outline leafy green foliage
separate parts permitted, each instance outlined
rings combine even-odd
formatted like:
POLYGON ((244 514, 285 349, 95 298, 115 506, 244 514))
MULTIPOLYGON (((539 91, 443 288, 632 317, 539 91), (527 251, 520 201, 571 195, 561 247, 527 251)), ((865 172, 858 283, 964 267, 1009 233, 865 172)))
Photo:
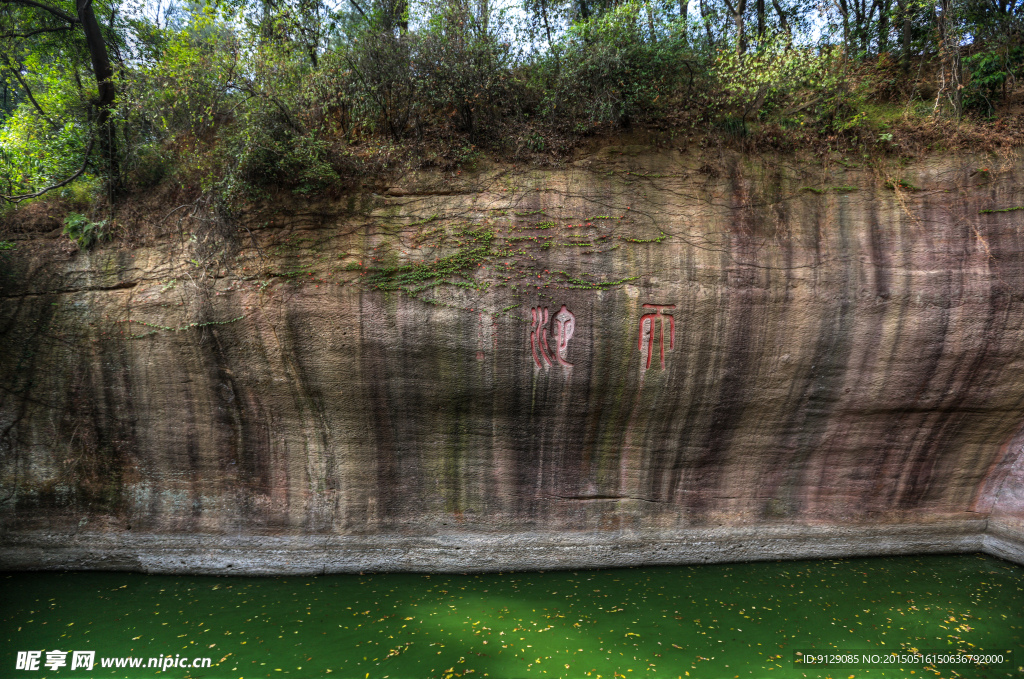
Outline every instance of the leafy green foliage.
POLYGON ((332 75, 337 87, 347 96, 339 103, 342 108, 346 131, 357 132, 354 128, 361 127, 372 133, 395 140, 406 139, 415 123, 415 104, 418 85, 411 67, 414 57, 413 39, 406 35, 398 36, 391 33, 374 31, 359 35, 350 47, 339 50, 337 67, 332 75))
POLYGON ((0 68, 3 74, 4 104, 0 121, 0 185, 7 199, 23 199, 38 191, 64 187, 73 176, 88 184, 99 174, 105 174, 111 186, 117 183, 118 138, 113 117, 117 76, 111 68, 111 53, 124 73, 145 41, 133 37, 135 24, 128 16, 122 0, 98 0, 82 4, 66 0, 26 3, 5 0, 0 3, 0 68), (7 105, 7 92, 13 93, 12 105, 7 105))
POLYGON ((668 35, 659 40, 651 31, 644 12, 645 6, 635 0, 630 0, 599 15, 572 25, 550 55, 537 66, 531 85, 538 90, 540 101, 539 114, 564 129, 582 132, 603 122, 627 127, 642 112, 653 113, 662 97, 666 103, 682 82, 692 81, 695 63, 685 50, 685 42, 668 35))
POLYGON ((714 74, 721 90, 726 112, 743 120, 764 118, 775 112, 780 112, 784 118, 805 112, 817 112, 819 118, 830 124, 845 101, 847 93, 847 76, 842 54, 837 48, 816 49, 812 46, 794 47, 780 34, 765 41, 757 52, 741 54, 731 50, 720 52, 714 62, 714 74))
POLYGON ((76 82, 66 76, 68 68, 81 68, 77 46, 64 40, 31 41, 31 49, 24 43, 16 46, 6 55, 5 84, 7 88, 21 92, 20 102, 5 116, 0 132, 0 185, 6 193, 13 194, 33 191, 71 174, 81 165, 81 152, 86 145, 89 132, 83 98, 89 96, 89 91, 76 91, 76 82), (33 93, 30 100, 25 91, 33 93))
MULTIPOLYGON (((900 148, 900 140, 880 113, 883 104, 909 111, 929 68, 938 73, 940 105, 991 117, 1024 76, 1019 0, 1001 4, 975 0, 934 5, 917 0, 815 5, 788 0, 766 3, 715 0, 660 4, 642 0, 525 0, 516 8, 493 9, 488 3, 459 0, 353 0, 338 6, 319 0, 191 0, 157 16, 118 0, 93 0, 114 69, 115 104, 97 105, 103 90, 71 0, 23 4, 0 0, 0 87, 0 191, 11 197, 55 186, 76 199, 105 187, 105 197, 117 201, 113 186, 138 191, 170 182, 224 219, 246 201, 282 188, 305 196, 364 181, 368 174, 417 163, 453 166, 472 162, 482 151, 518 158, 561 153, 596 131, 650 124, 711 135, 730 143, 792 148, 793 138, 844 139, 887 154, 900 148)), ((941 115, 943 106, 919 102, 917 115, 941 115)))
POLYGON ((106 237, 105 229, 108 221, 93 222, 84 215, 74 212, 69 212, 65 219, 63 232, 82 249, 88 249, 96 242, 106 237))
POLYGON ((296 56, 295 46, 266 41, 252 45, 243 28, 233 28, 211 11, 193 16, 183 29, 167 36, 161 60, 138 72, 126 88, 126 97, 146 114, 145 123, 152 131, 150 143, 140 146, 135 156, 141 169, 157 179, 166 173, 164 145, 172 141, 178 147, 177 180, 188 189, 214 193, 223 204, 247 198, 266 185, 283 181, 302 193, 321 189, 339 179, 335 168, 345 163, 333 144, 334 125, 325 116, 332 102, 324 100, 323 74, 313 71, 308 61, 296 56))
POLYGON ((433 19, 420 38, 413 69, 417 73, 422 106, 419 117, 434 122, 438 118, 451 118, 457 132, 467 135, 470 141, 486 140, 487 132, 495 133, 498 122, 509 113, 508 106, 515 98, 510 70, 517 58, 510 42, 500 40, 504 25, 498 22, 487 30, 456 10, 457 5, 441 5, 433 15, 433 19))
POLYGON ((1024 76, 1024 46, 1017 45, 1012 47, 1006 46, 1000 49, 979 52, 964 59, 964 63, 971 74, 964 102, 965 108, 974 109, 989 115, 993 114, 995 105, 1005 99, 1007 94, 1007 85, 1024 76))

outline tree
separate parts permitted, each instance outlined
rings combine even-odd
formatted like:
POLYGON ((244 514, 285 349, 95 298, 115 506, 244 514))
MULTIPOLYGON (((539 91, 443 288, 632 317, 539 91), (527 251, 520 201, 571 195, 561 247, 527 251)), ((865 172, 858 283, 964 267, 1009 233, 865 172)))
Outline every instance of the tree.
POLYGON ((746 42, 744 18, 747 6, 747 0, 724 0, 730 14, 732 15, 736 33, 736 39, 737 53, 742 54, 746 52, 746 42))
MULTIPOLYGON (((108 51, 108 45, 96 16, 93 0, 74 0, 74 9, 70 10, 58 4, 33 0, 0 0, 1 15, 0 50, 3 55, 3 66, 16 82, 41 117, 56 129, 62 128, 61 123, 49 116, 39 103, 27 81, 25 65, 19 57, 25 50, 25 43, 45 36, 58 35, 83 42, 96 84, 97 95, 89 102, 96 113, 94 120, 102 154, 108 161, 108 184, 111 191, 116 189, 118 174, 116 160, 116 137, 111 113, 116 99, 114 73, 108 51)), ((81 166, 74 174, 35 191, 18 195, 3 195, 4 199, 15 202, 38 196, 67 184, 84 173, 89 165, 94 138, 90 137, 81 166)), ((111 7, 111 24, 118 9, 111 7)))

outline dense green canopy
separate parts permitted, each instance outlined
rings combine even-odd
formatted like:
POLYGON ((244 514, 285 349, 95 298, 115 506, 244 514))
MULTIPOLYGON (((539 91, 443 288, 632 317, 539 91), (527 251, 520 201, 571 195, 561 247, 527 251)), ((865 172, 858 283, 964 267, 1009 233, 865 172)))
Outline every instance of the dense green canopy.
POLYGON ((5 198, 13 203, 54 190, 81 196, 98 192, 110 200, 167 180, 228 206, 271 183, 313 193, 401 163, 459 165, 483 151, 508 158, 561 153, 589 134, 642 124, 689 134, 703 130, 741 136, 769 125, 774 134, 879 143, 891 140, 896 119, 997 119, 1007 109, 1024 71, 1024 0, 841 0, 816 6, 796 0, 523 0, 522 4, 493 4, 488 0, 349 0, 341 5, 318 0, 227 0, 209 3, 132 5, 123 0, 0 0, 0 67, 4 79, 0 123, 0 183, 5 198))

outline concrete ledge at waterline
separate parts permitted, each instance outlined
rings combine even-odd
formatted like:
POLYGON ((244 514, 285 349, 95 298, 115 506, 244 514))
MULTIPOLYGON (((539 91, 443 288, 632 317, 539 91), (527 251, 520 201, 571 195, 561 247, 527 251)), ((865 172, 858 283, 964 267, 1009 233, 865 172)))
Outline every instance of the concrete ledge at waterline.
POLYGON ((1019 525, 1012 525, 996 520, 989 520, 984 539, 984 545, 982 549, 985 553, 1020 564, 1024 566, 1024 532, 1019 525))
POLYGON ((902 524, 883 526, 787 526, 697 529, 649 532, 592 533, 463 534, 422 537, 400 536, 344 536, 244 537, 151 535, 126 537, 107 534, 77 534, 71 537, 48 534, 7 535, 0 545, 0 570, 113 570, 173 574, 306 575, 365 572, 481 572, 599 568, 940 553, 984 552, 1024 565, 1024 543, 1017 537, 987 533, 984 519, 929 524, 902 524))

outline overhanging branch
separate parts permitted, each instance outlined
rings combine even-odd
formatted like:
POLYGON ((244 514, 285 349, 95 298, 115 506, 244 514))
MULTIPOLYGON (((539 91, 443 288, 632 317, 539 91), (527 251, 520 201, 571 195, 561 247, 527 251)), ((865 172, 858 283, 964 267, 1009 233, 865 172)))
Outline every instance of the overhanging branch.
POLYGON ((41 116, 52 126, 54 130, 61 130, 60 126, 55 123, 52 119, 47 116, 33 95, 30 89, 21 76, 16 65, 12 65, 6 54, 3 57, 8 69, 13 74, 31 102, 41 116))
POLYGON ((57 27, 42 28, 24 33, 15 32, 0 34, 0 39, 18 38, 25 39, 39 34, 61 32, 71 30, 71 26, 61 26, 57 27))
POLYGON ((366 14, 362 8, 356 0, 350 0, 350 4, 355 7, 355 8, 360 14, 364 19, 368 18, 366 14))
POLYGON ((0 4, 17 4, 35 7, 44 10, 66 22, 73 24, 80 23, 80 20, 76 17, 66 13, 58 8, 53 7, 33 0, 0 0, 0 4))
POLYGON ((88 166, 89 158, 95 139, 95 135, 92 135, 85 151, 83 163, 80 169, 68 178, 60 182, 44 188, 34 193, 12 196, 2 195, 3 200, 12 203, 19 203, 24 200, 32 198, 38 197, 54 189, 62 187, 68 184, 76 179, 84 173, 88 166))

